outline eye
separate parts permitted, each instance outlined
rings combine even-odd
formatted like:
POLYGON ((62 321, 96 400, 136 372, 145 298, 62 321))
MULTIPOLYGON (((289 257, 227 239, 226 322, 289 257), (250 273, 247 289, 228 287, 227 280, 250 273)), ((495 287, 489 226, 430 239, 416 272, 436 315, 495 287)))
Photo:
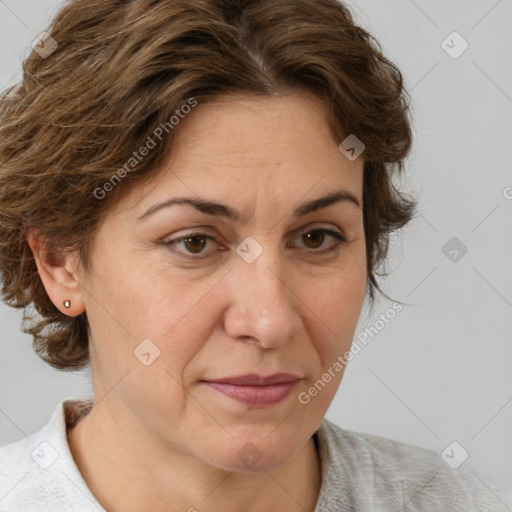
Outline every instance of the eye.
POLYGON ((207 245, 208 240, 214 241, 214 238, 204 233, 191 233, 182 237, 171 240, 166 241, 162 242, 167 246, 178 246, 183 243, 185 250, 179 250, 171 249, 172 251, 177 253, 185 257, 195 257, 193 256, 188 256, 188 254, 194 255, 201 254, 203 250, 207 245))
MULTIPOLYGON (((336 231, 324 228, 317 228, 302 233, 298 238, 302 238, 309 245, 303 249, 319 255, 332 252, 339 250, 341 246, 348 241, 344 235, 336 231), (322 247, 327 237, 334 240, 329 247, 318 250, 318 247, 322 247)), ((205 253, 204 249, 208 246, 208 241, 215 242, 215 238, 204 233, 194 232, 178 238, 165 241, 161 243, 171 248, 170 250, 185 258, 199 259, 208 256, 197 256, 205 253), (178 247, 177 251, 174 247, 178 247)))
POLYGON ((313 252, 319 254, 329 253, 331 252, 338 251, 342 245, 348 241, 344 235, 336 231, 324 228, 318 228, 304 232, 298 237, 304 239, 309 246, 306 246, 306 249, 311 249, 311 244, 313 247, 313 252), (322 250, 317 249, 326 240, 326 236, 334 239, 333 244, 322 250))

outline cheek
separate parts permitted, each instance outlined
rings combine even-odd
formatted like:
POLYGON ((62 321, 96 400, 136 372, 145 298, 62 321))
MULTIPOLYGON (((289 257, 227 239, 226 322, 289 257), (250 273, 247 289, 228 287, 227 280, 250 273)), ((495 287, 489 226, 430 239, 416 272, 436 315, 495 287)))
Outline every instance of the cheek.
MULTIPOLYGON (((94 281, 90 283, 90 289, 95 296, 88 298, 88 314, 91 326, 92 339, 97 357, 110 380, 121 378, 129 370, 138 376, 141 368, 146 372, 139 377, 148 383, 160 378, 165 369, 180 382, 183 370, 208 338, 214 314, 205 299, 211 286, 205 282, 190 282, 183 273, 162 272, 162 266, 150 263, 121 265, 120 261, 116 267, 96 266, 94 281), (153 361, 146 367, 143 362, 153 361)), ((167 380, 171 379, 170 375, 166 375, 167 380)))
POLYGON ((331 355, 338 354, 340 350, 345 351, 351 344, 364 301, 366 290, 366 272, 364 266, 358 266, 349 271, 340 270, 337 274, 334 273, 328 281, 324 280, 310 284, 310 293, 303 299, 312 311, 319 330, 325 331, 325 336, 320 337, 326 343, 322 348, 323 352, 331 355))
POLYGON ((143 418, 164 421, 184 415, 189 401, 183 387, 184 377, 187 367, 210 337, 216 317, 215 306, 207 295, 213 284, 186 281, 183 275, 166 274, 148 265, 125 267, 125 272, 112 273, 109 277, 98 275, 96 287, 101 290, 101 304, 108 304, 108 312, 93 301, 93 334, 95 358, 99 371, 97 375, 99 393, 103 394, 114 388, 124 403, 143 418))
POLYGON ((310 323, 308 329, 318 360, 318 364, 297 398, 304 410, 313 411, 320 416, 325 414, 335 396, 343 377, 347 362, 347 354, 350 350, 364 299, 366 286, 365 271, 344 275, 340 272, 337 278, 331 280, 328 286, 318 290, 310 295, 307 303, 312 309, 308 315, 310 323))

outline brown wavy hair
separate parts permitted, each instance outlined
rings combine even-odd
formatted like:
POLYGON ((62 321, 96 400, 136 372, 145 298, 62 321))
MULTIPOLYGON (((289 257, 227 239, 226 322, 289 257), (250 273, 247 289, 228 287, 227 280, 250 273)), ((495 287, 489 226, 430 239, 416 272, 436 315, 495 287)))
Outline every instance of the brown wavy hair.
POLYGON ((200 104, 238 91, 268 98, 293 89, 307 90, 321 98, 328 107, 328 122, 335 138, 341 142, 348 134, 355 134, 364 143, 363 216, 367 252, 368 292, 372 306, 377 285, 378 266, 385 263, 391 232, 401 228, 413 218, 417 204, 413 198, 400 192, 392 183, 392 175, 402 173, 411 144, 410 103, 399 69, 384 56, 377 40, 356 24, 349 8, 336 0, 72 0, 64 5, 46 30, 59 46, 45 58, 33 50, 23 63, 23 80, 0 94, 0 266, 3 300, 10 306, 24 309, 23 331, 33 336, 33 348, 45 362, 60 370, 77 370, 89 364, 89 328, 86 313, 72 318, 60 312, 47 295, 26 238, 30 232, 40 233, 50 252, 79 250, 84 270, 90 269, 89 246, 102 220, 130 187, 152 177, 170 148, 174 131, 164 132, 161 142, 100 200, 96 192, 115 175, 158 126, 165 124, 192 97, 200 104), (37 314, 28 313, 31 306, 37 314))

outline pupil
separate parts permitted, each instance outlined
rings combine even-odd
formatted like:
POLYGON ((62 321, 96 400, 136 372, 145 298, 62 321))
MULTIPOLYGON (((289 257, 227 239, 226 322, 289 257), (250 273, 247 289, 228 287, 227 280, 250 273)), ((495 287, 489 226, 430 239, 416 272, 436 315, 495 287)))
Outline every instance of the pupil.
POLYGON ((321 245, 323 238, 323 233, 319 231, 313 231, 313 232, 306 234, 306 236, 310 242, 313 237, 313 243, 315 238, 316 237, 320 236, 320 244, 318 245, 321 245))
POLYGON ((198 245, 194 243, 192 243, 192 249, 198 249, 200 250, 195 252, 198 252, 203 248, 205 244, 205 240, 204 237, 197 236, 193 236, 193 237, 186 238, 184 241, 188 248, 188 243, 189 245, 190 241, 194 241, 197 242, 198 240, 202 240, 203 243, 198 245))

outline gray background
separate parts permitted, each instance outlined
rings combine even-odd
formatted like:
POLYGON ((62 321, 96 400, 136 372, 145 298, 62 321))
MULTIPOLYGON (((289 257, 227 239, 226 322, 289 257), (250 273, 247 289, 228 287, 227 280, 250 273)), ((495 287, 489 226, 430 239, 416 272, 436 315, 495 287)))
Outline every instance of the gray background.
MULTIPOLYGON (((469 452, 468 463, 501 485, 512 488, 512 371, 512 274, 509 270, 512 252, 512 176, 509 152, 512 136, 512 0, 414 0, 394 0, 383 2, 363 0, 349 2, 359 23, 371 31, 380 42, 386 54, 401 68, 413 99, 415 146, 408 162, 405 188, 420 197, 420 214, 410 226, 393 238, 388 280, 382 282, 389 296, 409 304, 382 328, 375 321, 392 306, 385 298, 380 300, 372 317, 367 318, 365 305, 355 337, 372 325, 378 331, 349 365, 339 391, 326 417, 346 428, 388 437, 441 452, 454 440, 469 452), (467 50, 455 59, 448 55, 440 44, 455 30, 470 44, 467 50), (441 250, 452 237, 457 237, 456 244, 466 246, 469 252, 453 261, 441 250)), ((91 393, 89 372, 73 373, 57 372, 38 359, 32 351, 30 338, 20 332, 21 313, 0 305, 0 445, 16 440, 44 425, 60 399, 91 393)), ((27 55, 31 41, 46 27, 60 2, 45 0, 0 0, 0 90, 21 78, 21 59, 27 55)), ((456 53, 462 46, 452 37, 446 41, 456 53)))

